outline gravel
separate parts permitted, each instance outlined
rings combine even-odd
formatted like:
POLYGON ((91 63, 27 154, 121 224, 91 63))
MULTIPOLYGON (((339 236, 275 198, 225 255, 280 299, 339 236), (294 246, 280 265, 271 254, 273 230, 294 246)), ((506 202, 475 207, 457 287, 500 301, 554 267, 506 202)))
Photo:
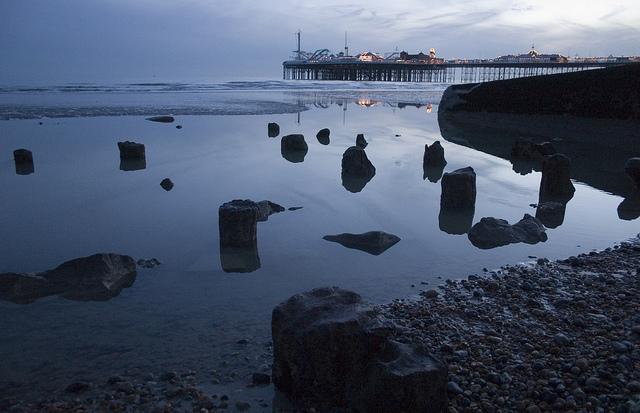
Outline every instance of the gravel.
POLYGON ((541 412, 550 411, 587 412, 640 412, 640 240, 636 239, 598 253, 592 252, 556 262, 540 259, 534 264, 507 266, 480 276, 474 275, 460 281, 447 281, 438 294, 427 292, 418 300, 396 300, 379 308, 382 313, 400 326, 399 340, 422 344, 434 355, 447 362, 449 369, 450 412, 541 412))

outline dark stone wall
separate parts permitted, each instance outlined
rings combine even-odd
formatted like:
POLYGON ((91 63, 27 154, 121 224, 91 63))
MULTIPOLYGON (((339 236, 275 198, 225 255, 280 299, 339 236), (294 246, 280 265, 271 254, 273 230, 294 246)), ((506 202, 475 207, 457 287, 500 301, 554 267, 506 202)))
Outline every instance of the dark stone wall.
POLYGON ((439 107, 440 112, 462 111, 473 112, 495 112, 500 113, 569 115, 581 117, 640 120, 640 63, 632 63, 603 69, 514 79, 472 84, 450 86, 445 92, 439 107))

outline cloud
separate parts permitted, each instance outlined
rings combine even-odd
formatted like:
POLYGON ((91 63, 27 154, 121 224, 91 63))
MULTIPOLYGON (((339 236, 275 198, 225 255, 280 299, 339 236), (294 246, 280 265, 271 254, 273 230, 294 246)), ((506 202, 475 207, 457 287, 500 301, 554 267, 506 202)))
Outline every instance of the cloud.
POLYGON ((444 57, 488 57, 526 51, 533 41, 541 51, 577 54, 620 55, 640 54, 640 7, 635 0, 615 0, 611 2, 588 0, 408 0, 392 2, 385 0, 287 0, 258 2, 252 0, 97 0, 5 0, 0 3, 0 39, 5 40, 0 51, 0 79, 19 80, 81 79, 88 80, 135 78, 139 79, 158 78, 174 80, 263 77, 280 77, 281 62, 288 58, 295 45, 294 33, 301 28, 303 48, 310 50, 327 48, 338 51, 343 48, 344 32, 348 31, 351 50, 387 52, 398 48, 410 51, 425 50, 433 46, 444 57))

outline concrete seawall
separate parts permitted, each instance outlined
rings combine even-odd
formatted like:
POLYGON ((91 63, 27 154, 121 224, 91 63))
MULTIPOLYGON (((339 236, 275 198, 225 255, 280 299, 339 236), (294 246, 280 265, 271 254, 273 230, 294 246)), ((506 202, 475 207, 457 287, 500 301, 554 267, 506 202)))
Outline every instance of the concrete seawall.
POLYGON ((487 112, 521 114, 566 115, 582 117, 632 120, 640 120, 640 63, 633 63, 609 68, 570 73, 540 76, 480 83, 451 86, 445 91, 438 112, 487 112))

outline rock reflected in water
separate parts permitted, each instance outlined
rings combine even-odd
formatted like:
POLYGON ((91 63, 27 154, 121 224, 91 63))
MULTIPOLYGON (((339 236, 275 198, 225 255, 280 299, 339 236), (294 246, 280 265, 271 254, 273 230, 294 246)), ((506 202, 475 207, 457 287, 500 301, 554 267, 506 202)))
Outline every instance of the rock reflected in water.
POLYGON ((146 153, 144 144, 142 144, 130 141, 117 142, 120 154, 120 170, 127 171, 132 171, 146 169, 146 153))
POLYGON ((117 296, 123 289, 132 286, 137 275, 135 261, 129 256, 114 254, 96 254, 88 257, 78 258, 64 263, 54 269, 36 274, 18 273, 8 273, 0 274, 0 299, 20 304, 27 304, 45 296, 58 295, 71 300, 84 301, 105 301, 117 296))
POLYGON ((268 137, 272 138, 277 137, 280 133, 280 128, 278 124, 273 122, 269 123, 268 124, 268 137))
POLYGON ((259 214, 258 204, 250 200, 234 200, 219 206, 219 222, 220 256, 222 269, 226 272, 241 273, 253 272, 261 267, 257 246, 257 225, 259 214))
POLYGON ((536 209, 536 213, 535 217, 541 221, 546 228, 556 228, 562 225, 564 221, 565 214, 566 208, 566 203, 550 201, 539 203, 536 209))
POLYGON ((553 201, 560 202, 565 204, 573 197, 575 190, 570 178, 571 161, 568 157, 562 154, 555 154, 544 159, 542 167, 542 175, 540 184, 539 199, 539 204, 548 201, 553 201))
POLYGON ((295 163, 299 163, 303 162, 306 155, 308 151, 308 147, 306 143, 303 135, 299 134, 293 134, 281 137, 281 153, 282 157, 290 162, 295 163))
POLYGON ((441 207, 438 218, 439 222, 439 229, 443 232, 453 235, 462 235, 468 233, 472 226, 475 212, 475 208, 457 209, 449 209, 441 207))
POLYGON ((34 168, 33 157, 32 152, 26 149, 18 149, 13 151, 14 156, 16 175, 28 175, 34 173, 34 168))
POLYGON ((626 221, 634 220, 640 217, 640 191, 637 191, 623 200, 619 205, 617 209, 618 217, 623 220, 628 220, 626 221))
POLYGON ((372 231, 360 234, 345 233, 336 235, 329 235, 322 237, 325 240, 338 243, 348 248, 363 251, 373 255, 380 255, 401 240, 400 238, 392 234, 390 234, 380 231, 372 231))
POLYGON ((355 193, 362 191, 366 185, 375 175, 376 169, 368 158, 364 149, 353 145, 344 152, 342 160, 342 170, 341 175, 343 187, 349 191, 355 193))
POLYGON ((131 171, 142 170, 146 169, 146 159, 121 159, 119 169, 123 171, 131 171))
POLYGON ((439 141, 435 141, 431 146, 425 143, 425 150, 423 158, 423 179, 429 179, 430 182, 437 183, 442 178, 445 167, 447 163, 444 156, 444 150, 439 141))
POLYGON ((153 122, 166 123, 171 123, 175 120, 173 116, 165 115, 162 115, 158 116, 153 116, 145 119, 153 122))
POLYGON ((317 134, 316 137, 319 143, 323 145, 329 145, 330 141, 330 129, 326 128, 322 128, 317 134))

